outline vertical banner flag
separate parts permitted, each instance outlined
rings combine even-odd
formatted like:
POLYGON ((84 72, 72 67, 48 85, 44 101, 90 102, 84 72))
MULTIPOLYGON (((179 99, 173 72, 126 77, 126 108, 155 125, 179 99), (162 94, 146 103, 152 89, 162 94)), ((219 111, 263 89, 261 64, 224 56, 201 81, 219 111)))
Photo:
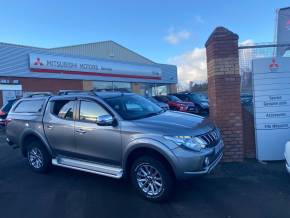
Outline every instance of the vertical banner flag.
MULTIPOLYGON (((279 9, 278 14, 277 33, 277 44, 285 44, 290 43, 290 7, 286 8, 279 9)), ((283 46, 277 48, 277 55, 278 57, 282 57, 286 51, 286 50, 290 50, 290 46, 288 47, 283 46)))

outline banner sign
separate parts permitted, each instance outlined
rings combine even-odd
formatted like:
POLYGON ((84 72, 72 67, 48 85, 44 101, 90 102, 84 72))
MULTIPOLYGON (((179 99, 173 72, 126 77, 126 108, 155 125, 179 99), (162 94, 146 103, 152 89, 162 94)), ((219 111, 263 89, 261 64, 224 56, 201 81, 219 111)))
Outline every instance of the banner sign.
POLYGON ((276 59, 266 58, 253 60, 253 90, 255 126, 257 155, 257 159, 262 160, 280 160, 284 159, 284 150, 286 142, 290 139, 290 58, 280 58, 276 59))
MULTIPOLYGON (((277 33, 277 43, 280 44, 285 44, 290 43, 290 7, 286 8, 279 9, 278 14, 277 33)), ((283 56, 283 55, 287 48, 288 50, 289 48, 284 47, 278 47, 277 50, 277 56, 283 56)))
POLYGON ((152 66, 138 65, 130 64, 119 62, 108 61, 89 59, 76 58, 72 57, 67 57, 51 55, 43 54, 31 53, 30 55, 29 53, 30 69, 32 72, 53 73, 58 73, 75 75, 96 76, 110 77, 129 78, 139 79, 156 80, 160 80, 162 72, 160 68, 152 66))

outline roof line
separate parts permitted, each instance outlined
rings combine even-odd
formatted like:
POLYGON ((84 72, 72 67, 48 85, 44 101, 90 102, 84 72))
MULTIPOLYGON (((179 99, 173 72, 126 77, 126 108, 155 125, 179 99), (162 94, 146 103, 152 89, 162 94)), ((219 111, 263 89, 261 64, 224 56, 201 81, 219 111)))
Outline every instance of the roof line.
POLYGON ((89 45, 99 43, 103 43, 113 41, 111 40, 105 40, 103 41, 93 42, 87 43, 83 43, 72 45, 63 46, 59 47, 52 47, 47 49, 59 49, 63 48, 76 47, 85 45, 89 45))
POLYGON ((0 42, 0 44, 4 45, 13 46, 21 47, 30 48, 42 49, 46 49, 47 48, 32 46, 27 45, 23 45, 12 43, 0 42))
POLYGON ((155 62, 141 55, 126 47, 112 40, 109 40, 112 42, 125 49, 137 55, 138 56, 143 58, 155 64, 157 64, 155 62))
POLYGON ((290 9, 290 7, 285 7, 283 8, 278 9, 280 10, 286 10, 290 9))
POLYGON ((112 40, 107 40, 103 41, 95 42, 80 44, 68 46, 59 47, 49 48, 50 50, 55 49, 59 49, 72 47, 76 47, 86 45, 90 45, 94 44, 99 43, 111 42, 123 48, 124 49, 125 49, 134 54, 144 59, 145 59, 153 64, 155 64, 155 62, 147 58, 142 55, 141 55, 130 49, 112 40))
POLYGON ((111 42, 119 46, 124 49, 125 49, 131 53, 132 53, 152 63, 149 64, 159 64, 147 58, 142 55, 141 55, 126 47, 112 40, 106 40, 104 41, 94 42, 90 43, 80 44, 68 46, 58 47, 48 48, 32 46, 27 45, 23 45, 11 43, 0 42, 0 44, 10 46, 15 46, 25 48, 30 48, 46 50, 51 51, 49 50, 58 49, 71 47, 75 47, 83 45, 89 45, 97 43, 111 42))

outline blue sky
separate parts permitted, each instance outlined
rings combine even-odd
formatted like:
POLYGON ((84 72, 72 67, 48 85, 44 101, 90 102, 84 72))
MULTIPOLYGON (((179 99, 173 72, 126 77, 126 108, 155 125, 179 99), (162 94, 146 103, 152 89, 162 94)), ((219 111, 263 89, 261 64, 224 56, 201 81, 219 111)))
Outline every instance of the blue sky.
POLYGON ((256 42, 268 42, 273 41, 275 12, 276 8, 290 6, 290 1, 282 0, 202 0, 145 0, 141 1, 137 0, 102 0, 98 1, 80 0, 67 1, 63 0, 30 0, 26 1, 18 0, 0 1, 1 5, 0 20, 0 41, 5 42, 44 47, 53 47, 107 40, 113 40, 157 62, 176 62, 175 57, 180 62, 183 54, 188 54, 196 48, 202 48, 209 35, 216 26, 222 25, 239 34, 241 42, 250 39, 256 42))

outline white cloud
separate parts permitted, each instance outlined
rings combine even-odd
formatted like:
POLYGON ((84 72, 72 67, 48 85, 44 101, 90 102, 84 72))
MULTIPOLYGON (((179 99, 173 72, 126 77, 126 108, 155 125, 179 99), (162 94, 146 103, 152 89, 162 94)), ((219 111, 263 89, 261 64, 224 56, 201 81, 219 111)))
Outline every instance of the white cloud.
POLYGON ((189 82, 192 81, 195 83, 199 83, 206 82, 207 80, 207 71, 206 56, 206 52, 205 48, 196 48, 192 50, 176 56, 175 57, 169 58, 168 62, 171 64, 177 65, 178 71, 179 88, 180 87, 186 90, 189 86, 189 82))
POLYGON ((170 28, 168 31, 168 33, 164 38, 165 41, 170 44, 175 45, 179 43, 184 40, 188 39, 190 37, 191 33, 189 31, 185 30, 177 31, 173 28, 170 28))
POLYGON ((254 41, 252 39, 248 39, 240 43, 240 45, 245 46, 247 45, 248 46, 254 45, 254 41))
POLYGON ((201 24, 205 22, 203 18, 199 15, 196 15, 194 18, 195 22, 200 23, 201 23, 201 24))

